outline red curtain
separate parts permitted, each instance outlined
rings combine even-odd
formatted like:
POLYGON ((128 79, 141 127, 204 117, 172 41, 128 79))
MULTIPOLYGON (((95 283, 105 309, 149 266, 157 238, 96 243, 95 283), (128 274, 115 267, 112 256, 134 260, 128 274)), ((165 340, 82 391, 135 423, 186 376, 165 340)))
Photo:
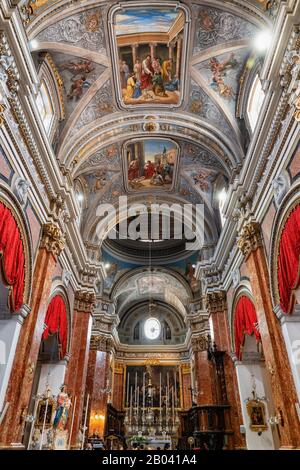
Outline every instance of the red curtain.
POLYGON ((284 313, 288 314, 292 313, 295 301, 293 290, 297 289, 300 283, 299 269, 300 263, 299 264, 300 250, 300 205, 298 205, 291 213, 284 227, 281 238, 279 247, 278 266, 278 282, 281 307, 284 313))
POLYGON ((60 348, 60 356, 61 360, 65 356, 67 347, 67 334, 68 330, 67 313, 66 307, 65 303, 63 299, 60 295, 55 295, 52 299, 48 307, 46 314, 45 323, 46 327, 42 336, 43 340, 47 339, 49 335, 53 334, 58 333, 60 348))
POLYGON ((234 318, 235 347, 235 351, 237 356, 240 361, 242 357, 242 347, 244 343, 245 335, 246 334, 250 335, 254 334, 257 341, 260 341, 260 336, 259 332, 256 327, 257 322, 257 318, 256 311, 254 305, 250 299, 246 296, 242 296, 238 301, 235 309, 234 318))
POLYGON ((4 277, 4 282, 11 287, 9 297, 9 306, 12 311, 18 311, 21 307, 23 303, 24 284, 25 276, 25 262, 23 245, 17 224, 11 212, 4 204, 0 202, 0 252, 2 272, 4 277))

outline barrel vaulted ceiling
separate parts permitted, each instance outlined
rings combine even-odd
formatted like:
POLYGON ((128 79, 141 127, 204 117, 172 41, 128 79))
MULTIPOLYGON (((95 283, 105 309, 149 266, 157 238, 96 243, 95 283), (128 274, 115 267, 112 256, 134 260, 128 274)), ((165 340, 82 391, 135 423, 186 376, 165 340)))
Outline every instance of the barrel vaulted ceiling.
MULTIPOLYGON (((149 2, 120 2, 95 0, 85 1, 58 1, 36 0, 28 3, 26 28, 32 53, 37 65, 47 56, 59 80, 65 115, 52 145, 62 168, 72 175, 75 190, 84 194, 80 226, 84 243, 96 243, 95 235, 96 209, 99 203, 116 203, 119 196, 127 194, 131 200, 205 203, 206 240, 213 244, 217 242, 221 227, 216 201, 216 191, 232 183, 242 164, 248 144, 247 132, 239 111, 242 98, 241 89, 245 79, 259 59, 253 49, 253 40, 259 31, 271 26, 276 10, 276 2, 235 0, 229 1, 216 0, 175 2, 153 1, 151 5, 153 12, 149 14, 149 2), (136 103, 132 96, 120 95, 120 78, 118 68, 121 58, 131 61, 129 44, 117 33, 129 25, 130 33, 146 26, 140 22, 143 8, 148 13, 149 37, 153 39, 156 54, 161 53, 160 44, 155 41, 156 30, 166 35, 165 21, 168 16, 154 17, 158 9, 179 8, 176 22, 183 21, 179 35, 164 47, 172 46, 176 64, 180 60, 180 78, 177 92, 162 93, 162 99, 150 98, 136 103), (178 152, 172 183, 166 192, 160 189, 146 193, 142 187, 133 187, 127 176, 126 155, 128 141, 138 145, 138 139, 162 139, 162 145, 166 145, 165 140, 170 140, 178 152), (125 52, 123 56, 118 55, 119 48, 125 52)), ((137 59, 144 60, 147 53, 143 45, 132 50, 132 64, 137 59)), ((132 299, 138 295, 137 273, 129 282, 132 299)), ((180 268, 170 266, 166 268, 178 272, 173 278, 174 290, 180 268)), ((110 265, 114 265, 113 253, 108 253, 110 265)), ((158 273, 157 279, 161 276, 171 279, 170 274, 158 273)), ((114 282, 108 282, 106 289, 112 288, 114 282)), ((122 300, 122 290, 118 290, 118 298, 122 300)), ((130 268, 123 266, 122 275, 130 268)))

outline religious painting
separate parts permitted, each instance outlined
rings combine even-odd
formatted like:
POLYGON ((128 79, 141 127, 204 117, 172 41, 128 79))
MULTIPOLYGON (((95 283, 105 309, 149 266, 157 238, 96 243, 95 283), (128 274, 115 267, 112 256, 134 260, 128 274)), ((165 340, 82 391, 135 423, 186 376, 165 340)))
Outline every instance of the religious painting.
POLYGON ((47 404, 47 399, 43 399, 39 401, 37 409, 37 413, 36 426, 39 427, 43 427, 44 423, 46 428, 51 427, 53 423, 54 416, 55 410, 55 402, 53 399, 49 399, 47 404))
POLYGON ((173 140, 160 138, 152 139, 148 138, 128 142, 125 147, 125 174, 127 175, 126 182, 127 191, 152 191, 156 189, 170 191, 173 187, 177 166, 178 150, 178 146, 173 140))
POLYGON ((262 431, 266 430, 268 427, 266 422, 265 413, 265 407, 264 403, 261 402, 256 400, 250 400, 247 404, 247 410, 250 420, 250 429, 255 432, 262 431))
POLYGON ((111 34, 115 54, 114 69, 115 79, 117 83, 118 97, 120 104, 131 107, 135 107, 139 105, 157 105, 180 106, 182 99, 182 94, 186 64, 186 55, 189 18, 189 13, 186 7, 171 2, 167 5, 158 3, 142 6, 132 2, 125 3, 113 8, 111 12, 111 34))

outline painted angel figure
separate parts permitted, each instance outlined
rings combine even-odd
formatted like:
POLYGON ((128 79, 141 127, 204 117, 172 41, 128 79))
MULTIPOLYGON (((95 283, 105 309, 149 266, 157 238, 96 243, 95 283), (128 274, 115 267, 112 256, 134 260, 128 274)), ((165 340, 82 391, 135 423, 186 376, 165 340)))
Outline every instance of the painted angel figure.
POLYGON ((69 410, 71 406, 71 400, 66 390, 66 386, 64 385, 63 384, 57 397, 57 407, 55 416, 53 424, 53 428, 56 430, 65 430, 68 419, 69 414, 69 410))

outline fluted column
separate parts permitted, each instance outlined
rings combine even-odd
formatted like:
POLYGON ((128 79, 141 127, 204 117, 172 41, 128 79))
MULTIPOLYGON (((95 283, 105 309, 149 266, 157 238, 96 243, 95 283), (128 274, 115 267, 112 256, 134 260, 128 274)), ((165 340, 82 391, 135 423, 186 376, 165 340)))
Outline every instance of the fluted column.
POLYGON ((102 335, 96 337, 92 337, 89 355, 87 382, 87 391, 90 396, 90 400, 88 426, 88 434, 90 435, 94 433, 103 438, 107 411, 107 404, 111 394, 110 371, 112 340, 109 338, 102 335))
MULTIPOLYGON (((82 417, 84 406, 88 360, 92 322, 92 311, 95 300, 95 296, 94 292, 78 291, 75 294, 73 321, 70 354, 70 358, 67 369, 65 378, 65 382, 68 392, 71 396, 73 405, 71 415, 74 416, 71 440, 71 447, 78 445, 78 433, 83 420, 82 417), (76 407, 75 404, 75 396, 76 398, 76 407)), ((71 421, 69 419, 69 430, 71 421)))
POLYGON ((285 345, 281 331, 279 322, 273 311, 270 293, 269 276, 267 263, 262 241, 261 228, 257 222, 251 221, 243 226, 240 235, 238 242, 238 246, 244 255, 250 275, 250 279, 252 290, 254 297, 258 321, 258 327, 260 332, 266 365, 270 378, 272 394, 276 415, 282 420, 278 426, 278 430, 281 448, 292 448, 300 446, 300 424, 296 409, 297 397, 285 345))
POLYGON ((229 438, 229 448, 245 448, 245 438, 240 432, 240 426, 243 422, 242 413, 235 367, 230 355, 231 351, 230 333, 229 329, 226 292, 221 290, 208 293, 206 296, 206 307, 209 313, 213 327, 214 339, 217 349, 224 352, 224 370, 226 386, 227 399, 230 406, 229 422, 226 423, 228 428, 232 429, 234 434, 230 440, 229 438))
POLYGON ((50 223, 43 225, 41 242, 37 256, 34 273, 30 315, 26 318, 20 334, 6 397, 6 402, 9 402, 9 408, 3 421, 0 428, 0 439, 1 445, 8 446, 12 443, 21 443, 25 424, 25 418, 27 414, 31 396, 31 393, 43 330, 46 312, 51 290, 52 279, 58 257, 65 245, 65 241, 59 228, 55 224, 50 223))

